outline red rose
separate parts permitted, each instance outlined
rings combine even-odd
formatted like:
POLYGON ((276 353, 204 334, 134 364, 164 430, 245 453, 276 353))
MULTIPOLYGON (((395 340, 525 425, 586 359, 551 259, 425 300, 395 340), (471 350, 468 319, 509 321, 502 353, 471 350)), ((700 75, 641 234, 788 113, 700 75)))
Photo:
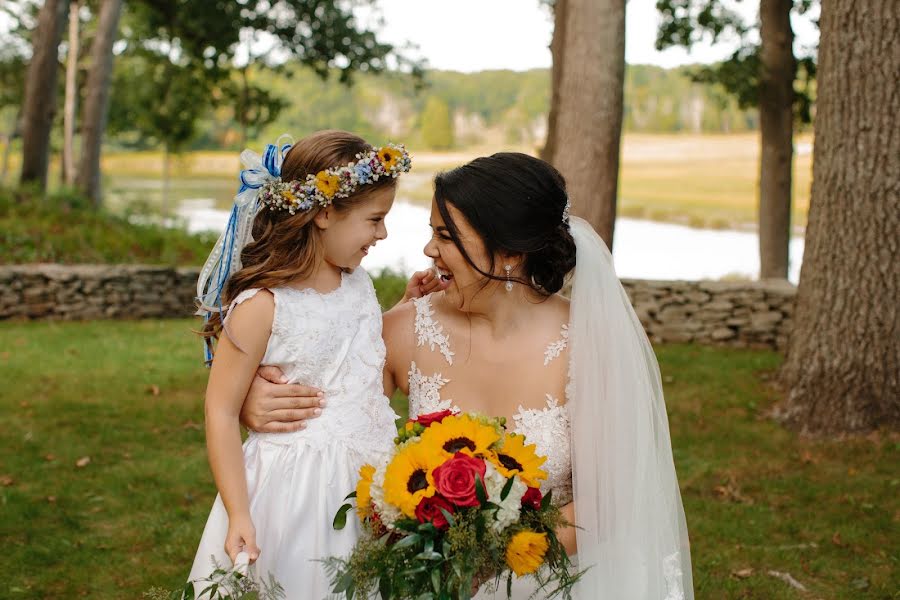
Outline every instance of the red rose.
POLYGON ((454 457, 444 463, 433 471, 434 480, 437 491, 454 504, 461 507, 478 506, 479 502, 475 490, 475 479, 477 475, 483 481, 486 468, 483 460, 460 453, 456 453, 454 457))
POLYGON ((418 423, 426 428, 435 422, 440 423, 444 418, 453 414, 453 410, 444 410, 436 412, 420 415, 415 419, 410 420, 413 422, 418 423))
POLYGON ((536 510, 540 510, 543 496, 539 488, 533 487, 529 487, 522 497, 521 502, 522 506, 536 510))
POLYGON ((441 496, 437 495, 427 498, 423 498, 415 510, 415 514, 420 523, 431 522, 437 529, 444 530, 450 525, 440 509, 443 509, 449 513, 453 513, 454 509, 453 505, 441 496))

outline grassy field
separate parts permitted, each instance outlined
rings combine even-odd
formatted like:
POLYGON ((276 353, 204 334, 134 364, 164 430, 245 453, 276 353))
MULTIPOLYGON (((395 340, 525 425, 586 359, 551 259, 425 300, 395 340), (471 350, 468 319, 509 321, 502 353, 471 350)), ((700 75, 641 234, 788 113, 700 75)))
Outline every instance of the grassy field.
MULTIPOLYGON (((756 133, 718 135, 624 134, 620 180, 620 215, 710 228, 738 228, 752 226, 756 222, 759 139, 756 133)), ((172 163, 171 203, 190 198, 214 198, 220 207, 228 206, 234 193, 239 164, 237 152, 203 152, 190 153, 175 158, 172 163)), ((138 153, 105 153, 102 164, 108 203, 112 209, 120 210, 136 202, 159 206, 161 195, 162 152, 142 152, 138 153)), ((414 171, 400 180, 400 197, 424 204, 430 201, 432 190, 430 180, 434 173, 455 166, 478 156, 509 148, 479 147, 444 153, 418 151, 413 147, 414 171)), ((793 223, 801 227, 806 224, 811 178, 811 134, 801 134, 795 139, 793 223)), ((534 152, 532 148, 514 148, 521 151, 534 152)))
MULTIPOLYGON (((153 585, 176 587, 186 575, 215 492, 204 452, 202 397, 206 376, 191 320, 64 323, 0 322, 0 417, 5 426, 0 431, 0 539, 6 558, 0 562, 0 597, 13 599, 136 598, 153 585)), ((676 459, 692 541, 697 600, 897 599, 898 581, 898 439, 881 436, 832 442, 801 440, 761 416, 776 399, 768 383, 781 358, 770 352, 725 350, 693 346, 666 346, 657 348, 665 383, 676 459), (770 573, 787 573, 807 589, 801 592, 770 573)))

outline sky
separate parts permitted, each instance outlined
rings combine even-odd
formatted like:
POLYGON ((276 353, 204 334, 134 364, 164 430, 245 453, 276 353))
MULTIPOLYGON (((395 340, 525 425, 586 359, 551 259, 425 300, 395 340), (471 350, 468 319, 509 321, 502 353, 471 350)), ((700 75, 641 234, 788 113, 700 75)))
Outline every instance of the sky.
MULTIPOLYGON (((549 46, 553 28, 551 11, 534 0, 379 0, 384 21, 381 38, 395 44, 411 42, 418 46, 420 55, 427 59, 431 68, 469 72, 487 69, 506 69, 521 70, 551 66, 549 46)), ((676 47, 659 53, 654 47, 658 18, 654 0, 628 0, 626 11, 626 62, 630 64, 653 64, 669 68, 683 64, 716 62, 730 56, 735 47, 735 43, 701 44, 690 52, 676 47)), ((795 19, 794 25, 797 36, 796 48, 813 43, 818 35, 808 19, 795 19)), ((756 19, 758 2, 734 0, 730 3, 750 22, 756 19)))

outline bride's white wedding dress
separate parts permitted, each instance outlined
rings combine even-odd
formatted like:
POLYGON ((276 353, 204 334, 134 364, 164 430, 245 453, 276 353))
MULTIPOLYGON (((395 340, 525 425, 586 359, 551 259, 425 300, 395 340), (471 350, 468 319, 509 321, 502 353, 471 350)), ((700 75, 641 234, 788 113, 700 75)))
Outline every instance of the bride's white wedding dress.
MULTIPOLYGON (((552 490, 552 502, 561 506, 572 501, 572 467, 570 446, 571 432, 568 407, 550 394, 546 394, 546 405, 539 409, 527 409, 521 406, 513 418, 512 431, 525 436, 528 443, 535 444, 537 454, 548 458, 541 468, 547 473, 547 479, 540 484, 543 495, 552 490)), ((441 388, 450 381, 439 373, 425 375, 413 359, 409 372, 409 409, 411 418, 443 410, 459 410, 452 400, 441 398, 441 388)), ((418 346, 428 352, 439 352, 448 367, 452 366, 454 354, 440 324, 435 317, 430 295, 414 301, 416 310, 415 329, 418 346)), ((566 360, 569 331, 568 324, 562 324, 558 338, 545 347, 543 367, 556 360, 566 360)), ((512 598, 516 600, 530 598, 536 589, 533 578, 514 578, 512 598)), ((486 600, 492 598, 507 598, 505 579, 495 593, 493 583, 484 584, 474 600, 486 600)))
MULTIPOLYGON (((572 591, 576 600, 693 600, 692 574, 687 530, 675 469, 658 365, 653 350, 615 271, 611 255, 604 242, 587 222, 574 216, 568 222, 576 247, 576 266, 572 280, 570 320, 555 342, 548 340, 544 356, 545 365, 566 355, 568 370, 565 405, 551 397, 542 409, 520 409, 514 417, 514 430, 525 435, 547 459, 543 468, 549 473, 541 491, 552 491, 556 503, 574 502, 578 565, 585 573, 572 591)), ((454 408, 452 400, 441 397, 441 388, 450 381, 439 372, 424 374, 413 360, 409 373, 410 411, 413 415, 454 408)), ((418 345, 441 354, 449 372, 454 354, 427 297, 416 301, 416 333, 418 345)), ((531 598, 537 584, 529 577, 514 580, 513 599, 531 598)), ((506 598, 504 584, 499 591, 482 588, 477 599, 506 598)))
MULTIPOLYGON (((261 553, 254 569, 257 578, 265 580, 270 572, 285 589, 287 600, 328 598, 330 591, 329 581, 319 559, 347 555, 359 537, 358 519, 348 517, 345 529, 336 532, 331 524, 346 495, 356 488, 359 467, 391 449, 396 417, 383 393, 384 345, 381 334, 381 313, 370 278, 361 267, 350 274, 344 274, 339 288, 328 294, 290 288, 274 288, 275 310, 272 332, 262 364, 278 366, 290 382, 308 384, 325 391, 329 406, 319 418, 309 420, 305 429, 292 433, 266 434, 251 432, 244 445, 244 458, 252 516, 261 553)), ((221 500, 217 496, 205 528, 190 575, 191 581, 207 577, 213 571, 212 557, 227 568, 231 564, 223 548, 229 520, 221 500)), ((248 290, 237 297, 235 305, 253 296, 258 290, 248 290)))

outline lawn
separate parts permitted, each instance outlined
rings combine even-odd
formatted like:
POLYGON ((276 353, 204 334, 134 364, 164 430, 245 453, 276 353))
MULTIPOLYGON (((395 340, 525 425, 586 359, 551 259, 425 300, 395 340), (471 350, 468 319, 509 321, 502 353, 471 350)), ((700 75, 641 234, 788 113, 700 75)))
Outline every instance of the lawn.
MULTIPOLYGON (((0 433, 0 538, 6 557, 0 564, 0 597, 13 599, 136 598, 153 585, 176 587, 186 575, 215 492, 204 451, 202 398, 206 375, 191 320, 127 322, 48 323, 0 322, 0 417, 5 425, 0 433)), ((692 541, 697 599, 897 599, 898 582, 898 440, 885 435, 838 441, 803 441, 762 416, 776 398, 768 382, 781 359, 775 353, 690 346, 665 346, 657 349, 665 382, 676 460, 692 541), (807 589, 799 591, 771 572, 788 574, 807 589)))

